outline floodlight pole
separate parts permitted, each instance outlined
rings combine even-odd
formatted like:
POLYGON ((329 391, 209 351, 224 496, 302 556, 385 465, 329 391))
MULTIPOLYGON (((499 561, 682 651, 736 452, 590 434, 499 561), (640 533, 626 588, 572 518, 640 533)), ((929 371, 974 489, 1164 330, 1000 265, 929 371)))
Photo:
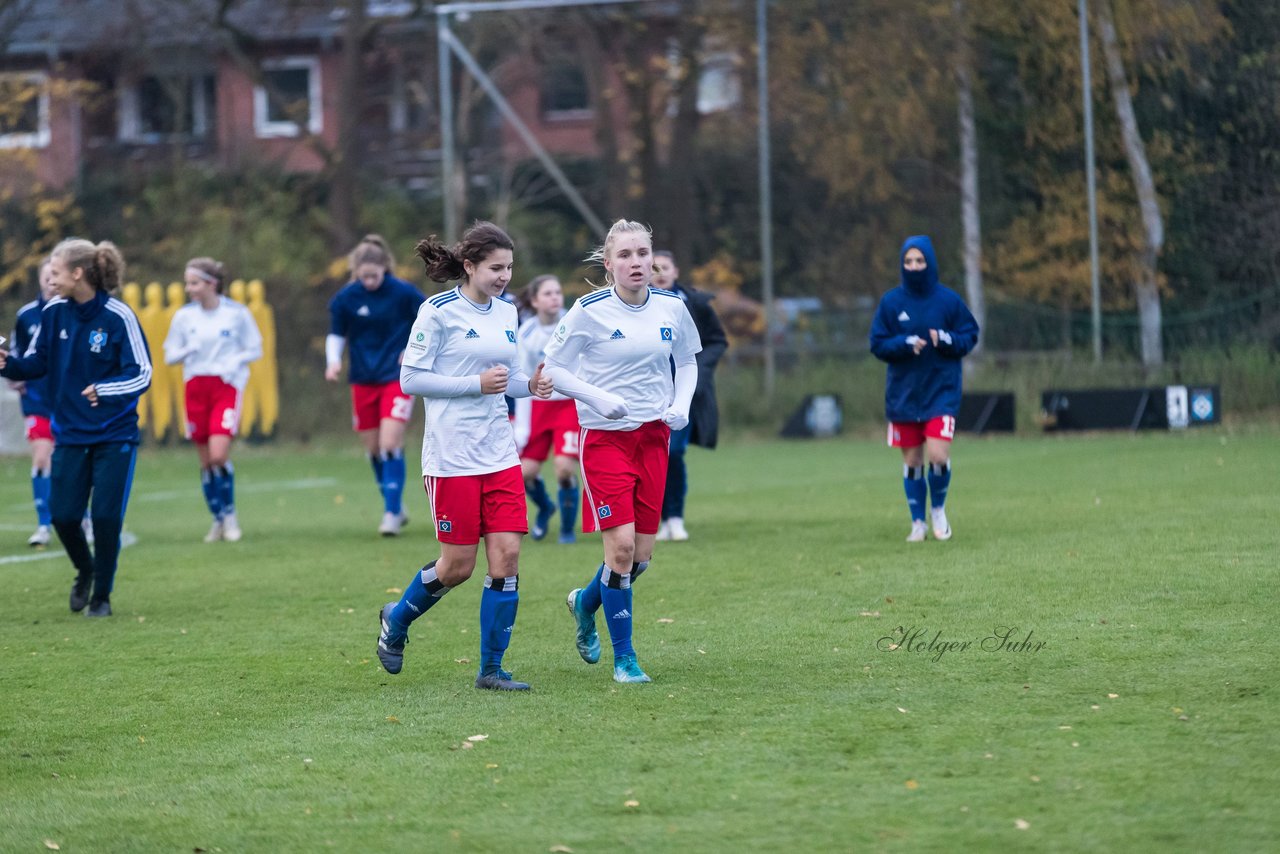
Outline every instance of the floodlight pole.
POLYGON ((773 337, 774 302, 773 285, 772 202, 770 171, 769 98, 767 0, 756 0, 757 30, 758 146, 758 174, 760 206, 762 295, 765 328, 764 339, 764 366, 763 389, 766 401, 773 400, 775 385, 775 357, 773 337))
POLYGON ((444 209, 444 241, 449 242, 457 239, 459 234, 457 213, 455 203, 454 175, 455 171, 454 112, 451 75, 451 55, 447 44, 451 33, 448 14, 439 13, 437 8, 438 64, 442 164, 442 194, 444 209))
POLYGON ((1087 0, 1078 0, 1082 73, 1083 104, 1090 260, 1092 348, 1095 363, 1101 363, 1103 356, 1103 350, 1101 326, 1101 311, 1098 226, 1095 167, 1093 111, 1091 89, 1091 64, 1090 57, 1087 0))

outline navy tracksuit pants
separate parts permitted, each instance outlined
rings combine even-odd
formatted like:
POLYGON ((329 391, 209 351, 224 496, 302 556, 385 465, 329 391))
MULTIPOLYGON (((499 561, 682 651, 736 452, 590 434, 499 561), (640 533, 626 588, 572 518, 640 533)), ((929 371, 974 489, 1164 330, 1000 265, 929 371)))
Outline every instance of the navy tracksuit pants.
POLYGON ((125 442, 112 442, 93 445, 55 445, 52 461, 50 508, 53 524, 61 542, 81 578, 91 576, 94 580, 92 602, 109 601, 121 546, 121 534, 136 458, 137 444, 125 442), (86 508, 90 509, 95 542, 92 553, 81 526, 86 508))

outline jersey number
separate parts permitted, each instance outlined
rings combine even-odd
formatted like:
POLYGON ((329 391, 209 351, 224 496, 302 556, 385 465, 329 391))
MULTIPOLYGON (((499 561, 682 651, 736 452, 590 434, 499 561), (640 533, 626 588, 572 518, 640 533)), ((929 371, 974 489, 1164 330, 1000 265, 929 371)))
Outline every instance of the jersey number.
POLYGON ((413 397, 394 397, 391 409, 391 417, 398 420, 407 421, 411 419, 413 408, 413 397))
POLYGON ((579 451, 579 433, 576 431, 564 431, 562 435, 562 450, 569 455, 576 455, 579 451))
POLYGON ((941 416, 942 424, 940 434, 942 438, 949 439, 953 438, 956 427, 956 421, 955 416, 945 415, 941 416))
POLYGON ((237 413, 235 409, 229 408, 223 410, 222 417, 222 429, 229 431, 234 431, 236 426, 237 418, 237 413))

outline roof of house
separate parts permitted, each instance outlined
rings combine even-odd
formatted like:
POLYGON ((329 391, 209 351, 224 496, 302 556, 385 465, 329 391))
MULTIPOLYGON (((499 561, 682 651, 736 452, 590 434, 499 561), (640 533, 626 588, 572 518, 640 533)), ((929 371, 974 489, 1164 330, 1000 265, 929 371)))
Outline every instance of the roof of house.
MULTIPOLYGON (((216 23, 220 0, 13 0, 0 6, 0 55, 56 55, 103 49, 126 50, 132 45, 177 47, 208 44, 225 36, 216 23)), ((316 0, 233 0, 226 21, 250 37, 265 41, 330 39, 340 33, 345 13, 333 3, 316 0)), ((423 4, 367 0, 367 11, 374 17, 403 18, 423 4)))

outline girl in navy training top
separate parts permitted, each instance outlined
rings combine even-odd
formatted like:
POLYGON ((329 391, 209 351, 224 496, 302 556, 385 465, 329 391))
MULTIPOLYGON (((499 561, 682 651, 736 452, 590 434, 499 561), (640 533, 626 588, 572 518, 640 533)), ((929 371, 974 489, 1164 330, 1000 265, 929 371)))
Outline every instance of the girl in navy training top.
POLYGON ((118 289, 124 272, 124 260, 114 244, 73 238, 60 242, 51 255, 50 271, 57 296, 45 304, 35 344, 23 358, 0 350, 0 376, 21 381, 45 376, 55 445, 52 458, 50 509, 54 528, 77 572, 70 594, 70 609, 79 613, 87 604, 89 617, 111 616, 110 600, 120 547, 120 539, 139 440, 137 400, 150 384, 152 367, 145 336, 131 308, 110 294, 118 289), (80 523, 91 498, 94 548, 91 552, 80 523))
POLYGON ((424 296, 416 287, 393 276, 394 259, 383 237, 372 233, 363 238, 348 256, 354 280, 342 288, 330 302, 331 328, 326 340, 326 379, 334 383, 340 378, 343 350, 349 342, 349 379, 352 391, 353 426, 366 450, 384 501, 384 514, 378 530, 382 536, 397 536, 408 517, 403 513, 402 496, 407 472, 403 455, 405 429, 413 410, 413 397, 400 388, 400 369, 405 343, 424 296))
MULTIPOLYGON (((24 418, 25 434, 30 449, 32 462, 32 489, 38 524, 27 543, 34 548, 47 546, 51 538, 51 520, 49 506, 51 460, 54 445, 50 422, 50 414, 45 381, 33 380, 29 382, 13 381, 9 384, 21 397, 21 407, 24 418)), ((50 269, 50 260, 46 258, 39 267, 39 297, 19 309, 13 335, 12 349, 17 355, 25 352, 39 331, 41 313, 47 302, 55 296, 50 269)))
POLYGON ((959 295, 938 281, 936 256, 928 236, 912 236, 904 242, 900 255, 900 284, 882 297, 869 334, 872 354, 888 363, 885 399, 889 446, 901 448, 904 462, 904 487, 912 520, 908 543, 926 540, 925 501, 931 494, 931 519, 934 538, 947 541, 953 535, 944 508, 951 477, 950 446, 954 436, 962 389, 961 359, 978 343, 978 324, 959 295), (929 466, 927 476, 924 465, 926 454, 929 466))

